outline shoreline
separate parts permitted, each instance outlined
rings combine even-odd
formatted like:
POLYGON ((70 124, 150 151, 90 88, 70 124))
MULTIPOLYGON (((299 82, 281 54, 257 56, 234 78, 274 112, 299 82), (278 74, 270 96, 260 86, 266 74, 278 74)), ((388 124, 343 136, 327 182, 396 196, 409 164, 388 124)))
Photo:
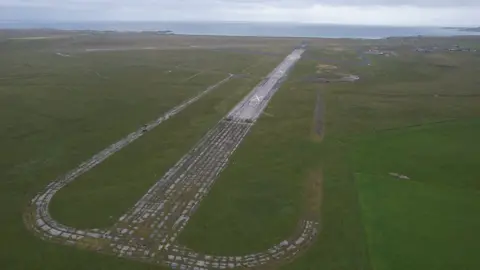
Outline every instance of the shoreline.
POLYGON ((224 23, 212 24, 217 28, 213 29, 205 28, 195 28, 195 23, 182 22, 174 27, 170 27, 160 28, 162 22, 159 22, 158 28, 145 27, 139 26, 138 29, 125 29, 133 27, 119 27, 118 25, 130 26, 139 24, 143 22, 102 22, 97 25, 93 22, 76 23, 60 22, 55 26, 56 22, 48 22, 43 25, 30 25, 32 22, 15 22, 4 23, 0 22, 0 31, 23 32, 31 31, 71 33, 94 34, 149 34, 161 36, 196 36, 229 37, 272 38, 309 38, 369 40, 379 40, 397 38, 413 38, 417 37, 424 38, 451 37, 467 37, 480 35, 480 28, 478 31, 468 30, 473 28, 439 27, 406 27, 384 26, 363 26, 308 24, 304 30, 297 25, 244 23, 224 23), (267 26, 271 25, 272 28, 250 30, 254 28, 236 28, 229 30, 227 26, 223 27, 222 24, 227 25, 241 25, 254 26, 258 25, 267 26), (412 34, 407 32, 412 30, 412 34), (355 32, 359 32, 357 36, 355 32), (314 28, 316 25, 318 29, 314 28))

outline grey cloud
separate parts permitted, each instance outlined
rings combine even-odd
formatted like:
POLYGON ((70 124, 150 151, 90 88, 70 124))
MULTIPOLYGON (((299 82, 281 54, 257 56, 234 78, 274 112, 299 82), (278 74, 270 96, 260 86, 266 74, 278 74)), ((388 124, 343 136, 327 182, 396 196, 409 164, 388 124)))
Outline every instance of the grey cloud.
POLYGON ((386 24, 392 23, 405 25, 416 24, 449 24, 458 22, 469 25, 480 24, 480 0, 0 0, 0 21, 5 20, 162 20, 183 20, 260 21, 316 22, 386 24))
POLYGON ((82 8, 107 7, 113 8, 118 7, 127 7, 131 8, 146 7, 161 7, 167 9, 183 9, 188 10, 193 8, 222 7, 249 6, 266 6, 274 8, 284 8, 289 7, 302 8, 317 5, 340 6, 403 6, 426 7, 453 7, 480 6, 480 0, 175 0, 79 0, 0 0, 0 6, 25 6, 58 7, 82 8))
POLYGON ((476 6, 480 5, 479 0, 322 0, 315 2, 331 5, 338 5, 361 6, 369 5, 388 6, 405 6, 428 7, 451 7, 472 6, 476 6))

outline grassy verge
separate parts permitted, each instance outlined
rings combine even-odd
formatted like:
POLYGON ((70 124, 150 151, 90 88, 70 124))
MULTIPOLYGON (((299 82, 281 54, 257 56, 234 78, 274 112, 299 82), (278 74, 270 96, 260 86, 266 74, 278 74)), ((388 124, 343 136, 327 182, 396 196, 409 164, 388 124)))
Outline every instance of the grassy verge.
POLYGON ((477 229, 480 225, 480 219, 474 214, 480 206, 479 193, 471 190, 461 190, 412 181, 401 182, 384 176, 360 174, 356 177, 361 196, 363 218, 368 237, 369 248, 374 268, 379 270, 412 269, 479 269, 480 261, 475 251, 479 240, 477 229))

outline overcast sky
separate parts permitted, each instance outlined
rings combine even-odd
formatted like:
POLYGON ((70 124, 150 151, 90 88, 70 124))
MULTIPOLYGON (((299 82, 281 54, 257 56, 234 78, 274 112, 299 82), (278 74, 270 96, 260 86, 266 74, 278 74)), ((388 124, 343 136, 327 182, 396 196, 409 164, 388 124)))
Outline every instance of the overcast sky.
POLYGON ((241 21, 323 23, 377 25, 405 25, 409 26, 426 25, 451 26, 480 26, 480 0, 0 0, 0 20, 89 20, 94 21, 109 20, 178 21, 241 21))

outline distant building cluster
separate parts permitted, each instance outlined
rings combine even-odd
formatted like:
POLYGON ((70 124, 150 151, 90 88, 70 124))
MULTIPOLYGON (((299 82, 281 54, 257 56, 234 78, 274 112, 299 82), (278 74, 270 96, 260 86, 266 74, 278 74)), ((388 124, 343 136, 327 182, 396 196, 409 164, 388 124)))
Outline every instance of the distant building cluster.
POLYGON ((438 48, 436 47, 432 47, 434 48, 416 48, 415 50, 416 52, 425 53, 431 53, 438 50, 438 48))
POLYGON ((472 48, 464 48, 458 45, 454 45, 451 47, 446 49, 442 49, 438 47, 423 47, 415 48, 416 53, 417 52, 424 53, 430 53, 438 51, 460 52, 477 52, 477 50, 472 48))
POLYGON ((383 51, 377 48, 373 48, 375 49, 370 49, 364 53, 366 54, 375 55, 390 56, 397 56, 397 53, 392 51, 383 51))
POLYGON ((463 48, 458 45, 454 45, 452 48, 448 49, 448 51, 452 51, 469 52, 474 52, 478 51, 476 49, 468 48, 463 48))
POLYGON ((156 33, 160 35, 174 35, 175 33, 173 31, 169 30, 165 30, 161 31, 157 31, 156 33))

